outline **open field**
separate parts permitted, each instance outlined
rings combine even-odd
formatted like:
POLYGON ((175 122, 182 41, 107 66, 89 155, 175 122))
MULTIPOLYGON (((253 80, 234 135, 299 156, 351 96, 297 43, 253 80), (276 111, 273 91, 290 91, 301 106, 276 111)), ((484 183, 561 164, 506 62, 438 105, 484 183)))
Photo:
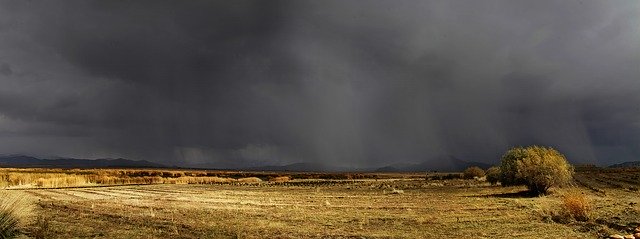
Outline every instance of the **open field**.
MULTIPOLYGON (((269 181, 279 182, 304 179, 309 180, 317 179, 324 180, 382 179, 401 178, 424 178, 424 175, 401 174, 395 173, 333 173, 257 172, 247 172, 216 170, 189 170, 167 169, 58 169, 36 168, 0 168, 0 188, 12 189, 21 188, 52 188, 98 186, 153 184, 201 184, 234 183, 269 181)), ((444 174, 441 176, 459 176, 455 174, 444 174)))
POLYGON ((41 223, 34 222, 22 228, 26 236, 33 236, 39 231, 44 231, 48 238, 440 238, 444 237, 501 238, 598 238, 613 233, 626 234, 640 223, 640 200, 638 170, 614 171, 592 171, 581 171, 576 175, 578 190, 590 200, 592 208, 588 222, 555 222, 554 213, 560 207, 562 196, 568 189, 557 189, 549 196, 531 197, 521 193, 526 188, 492 186, 483 181, 455 179, 440 180, 436 179, 425 180, 424 174, 361 174, 353 179, 330 179, 346 177, 347 174, 317 177, 312 174, 290 174, 291 181, 269 182, 282 174, 268 173, 217 174, 210 177, 229 178, 259 177, 262 181, 243 182, 239 180, 206 184, 163 184, 65 188, 53 189, 30 187, 14 187, 4 193, 26 195, 36 205, 34 215, 40 215, 42 221, 49 221, 45 229, 41 223))

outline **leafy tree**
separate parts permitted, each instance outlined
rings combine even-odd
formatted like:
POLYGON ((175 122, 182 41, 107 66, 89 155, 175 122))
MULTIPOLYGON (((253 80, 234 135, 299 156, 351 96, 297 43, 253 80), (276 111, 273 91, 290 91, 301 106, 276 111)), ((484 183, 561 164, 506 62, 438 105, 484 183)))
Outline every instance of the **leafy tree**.
POLYGON ((546 194, 551 187, 564 185, 572 179, 573 173, 573 169, 564 156, 560 152, 550 147, 530 146, 525 148, 521 147, 514 148, 508 151, 502 158, 502 162, 500 167, 502 184, 506 186, 511 185, 526 185, 532 193, 539 195, 546 194))
POLYGON ((494 167, 491 167, 485 171, 487 181, 491 183, 489 184, 496 185, 500 180, 500 168, 498 167, 492 166, 494 167))
POLYGON ((517 161, 521 160, 527 157, 527 150, 522 147, 516 147, 509 150, 502 156, 500 168, 500 181, 503 186, 508 186, 521 185, 525 183, 520 179, 518 179, 517 174, 518 171, 517 166, 517 161))

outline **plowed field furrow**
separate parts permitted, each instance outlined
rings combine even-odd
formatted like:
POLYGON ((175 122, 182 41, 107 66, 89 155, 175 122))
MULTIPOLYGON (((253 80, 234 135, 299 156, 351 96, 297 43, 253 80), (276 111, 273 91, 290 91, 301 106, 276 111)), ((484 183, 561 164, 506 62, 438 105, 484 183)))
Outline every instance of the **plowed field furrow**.
POLYGON ((597 176, 599 177, 594 177, 593 180, 605 185, 608 185, 609 188, 616 188, 621 189, 619 188, 624 188, 624 185, 621 184, 616 182, 611 182, 613 181, 603 179, 601 176, 597 176))
POLYGON ((640 182, 635 180, 629 179, 632 176, 630 175, 602 175, 601 177, 606 180, 610 180, 610 181, 628 185, 629 186, 636 186, 640 185, 640 182))
POLYGON ((109 193, 124 195, 132 197, 143 197, 153 195, 155 194, 144 193, 135 191, 131 189, 113 189, 109 188, 111 189, 106 189, 102 192, 109 193))
POLYGON ((144 195, 148 195, 161 196, 169 195, 169 193, 155 191, 153 190, 137 188, 129 188, 130 192, 139 193, 144 195))
POLYGON ((575 179, 585 184, 590 185, 597 188, 606 188, 610 187, 608 184, 597 181, 595 177, 593 177, 585 175, 577 175, 576 174, 575 179))
POLYGON ((52 191, 38 190, 28 190, 26 192, 39 198, 48 199, 59 199, 60 195, 61 194, 50 192, 52 191))
POLYGON ((593 180, 588 178, 581 175, 576 175, 575 178, 576 183, 580 186, 587 188, 595 192, 599 193, 603 193, 605 192, 602 188, 607 186, 605 185, 600 184, 593 180))
POLYGON ((141 197, 139 196, 133 196, 125 194, 123 194, 115 192, 108 191, 100 189, 78 189, 77 191, 88 193, 96 194, 105 196, 109 197, 124 198, 128 198, 141 197))
POLYGON ((166 189, 148 188, 144 188, 146 189, 141 189, 141 190, 153 192, 159 193, 174 194, 189 193, 189 191, 183 190, 170 190, 166 189))
POLYGON ((100 193, 95 191, 87 190, 87 191, 76 189, 70 189, 63 192, 74 196, 75 196, 87 199, 111 199, 116 198, 116 196, 100 193))

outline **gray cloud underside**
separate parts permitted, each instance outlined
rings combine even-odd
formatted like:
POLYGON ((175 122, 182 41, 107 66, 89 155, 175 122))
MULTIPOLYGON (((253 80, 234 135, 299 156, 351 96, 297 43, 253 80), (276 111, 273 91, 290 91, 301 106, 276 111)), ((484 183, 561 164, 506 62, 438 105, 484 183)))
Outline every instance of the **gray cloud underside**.
POLYGON ((604 164, 637 159, 640 154, 640 34, 640 4, 635 1, 611 2, 599 1, 273 1, 0 1, 0 152, 91 157, 126 157, 173 164, 237 165, 263 163, 320 162, 328 165, 362 167, 440 159, 445 154, 472 161, 495 162, 504 150, 513 145, 543 144, 557 147, 575 162, 604 164))

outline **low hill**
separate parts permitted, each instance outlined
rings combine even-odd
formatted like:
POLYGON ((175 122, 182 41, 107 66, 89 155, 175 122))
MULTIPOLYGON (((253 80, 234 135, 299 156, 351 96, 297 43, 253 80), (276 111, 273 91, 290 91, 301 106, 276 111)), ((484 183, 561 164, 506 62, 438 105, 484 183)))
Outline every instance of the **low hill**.
POLYGON ((617 164, 610 165, 609 168, 618 168, 635 167, 640 167, 640 161, 631 161, 629 162, 625 162, 617 164))
POLYGON ((295 163, 291 164, 278 166, 264 166, 248 168, 251 170, 260 171, 273 171, 294 172, 337 172, 358 171, 354 169, 339 167, 333 167, 322 164, 314 163, 295 163))
POLYGON ((7 156, 0 156, 0 167, 33 168, 163 168, 167 166, 160 164, 144 160, 131 160, 119 158, 117 159, 87 159, 65 158, 45 159, 22 155, 11 155, 7 156))
POLYGON ((406 163, 398 164, 394 164, 379 168, 374 171, 381 172, 416 172, 433 171, 456 172, 462 171, 467 168, 472 166, 476 166, 485 169, 486 169, 492 166, 486 163, 479 162, 467 161, 451 156, 441 156, 421 163, 411 164, 406 163))

